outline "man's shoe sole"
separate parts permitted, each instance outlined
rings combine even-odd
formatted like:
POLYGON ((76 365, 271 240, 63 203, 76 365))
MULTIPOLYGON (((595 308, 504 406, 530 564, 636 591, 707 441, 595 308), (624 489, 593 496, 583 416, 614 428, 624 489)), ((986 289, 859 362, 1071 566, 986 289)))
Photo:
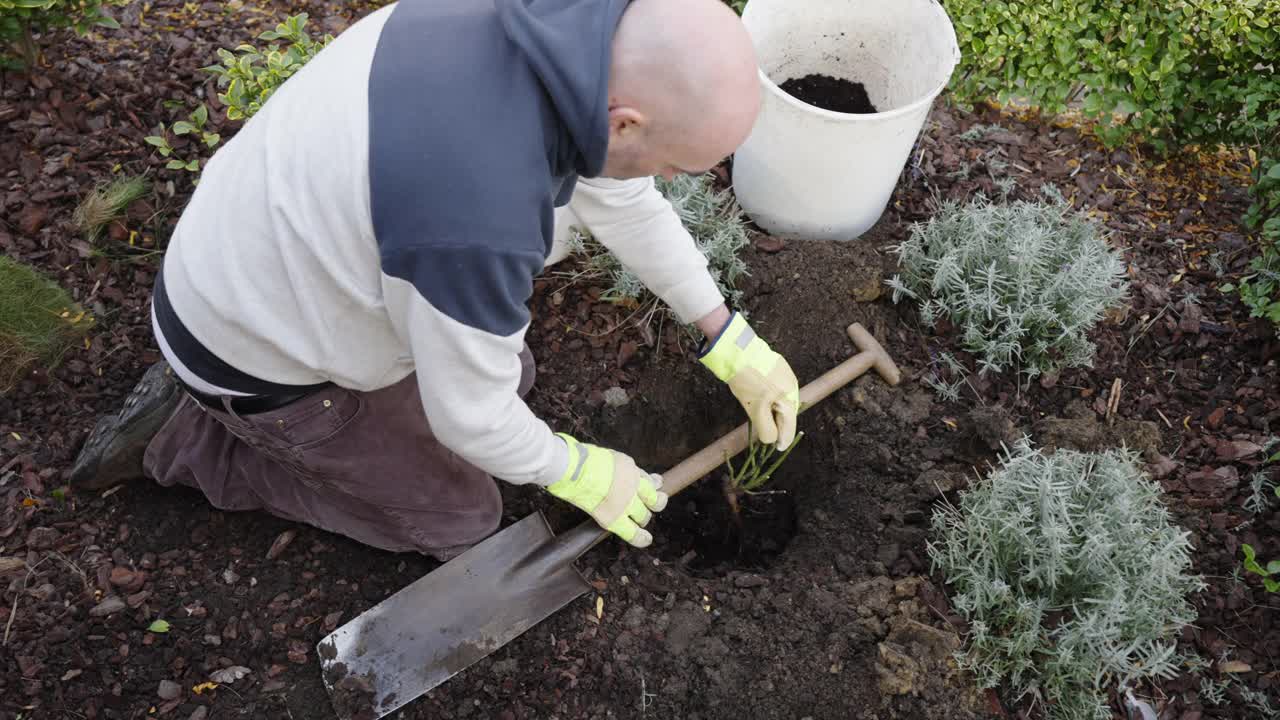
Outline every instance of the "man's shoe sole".
POLYGON ((168 364, 162 361, 150 367, 126 400, 118 413, 100 418, 84 444, 70 473, 69 482, 74 487, 89 490, 99 490, 129 480, 141 477, 143 460, 147 445, 170 417, 180 398, 182 391, 168 364))

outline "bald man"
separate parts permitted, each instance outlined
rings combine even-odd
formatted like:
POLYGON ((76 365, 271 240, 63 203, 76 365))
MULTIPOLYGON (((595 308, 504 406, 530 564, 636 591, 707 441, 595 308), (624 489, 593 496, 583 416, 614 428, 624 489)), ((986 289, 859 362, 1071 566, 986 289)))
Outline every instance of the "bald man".
POLYGON ((704 173, 737 148, 751 130, 761 100, 752 45, 737 17, 718 0, 403 0, 364 17, 301 69, 210 159, 173 235, 153 292, 152 325, 164 360, 148 371, 117 413, 99 420, 69 476, 74 485, 95 490, 138 477, 198 488, 218 509, 266 511, 393 551, 418 551, 447 560, 497 529, 502 505, 496 481, 536 485, 589 514, 603 527, 636 546, 650 545, 649 519, 667 504, 659 476, 639 469, 627 454, 553 431, 524 404, 535 371, 525 340, 534 277, 565 254, 563 242, 574 225, 588 229, 681 318, 707 335, 697 359, 740 401, 761 442, 788 445, 794 439, 799 390, 791 368, 721 297, 694 242, 652 178, 704 173))

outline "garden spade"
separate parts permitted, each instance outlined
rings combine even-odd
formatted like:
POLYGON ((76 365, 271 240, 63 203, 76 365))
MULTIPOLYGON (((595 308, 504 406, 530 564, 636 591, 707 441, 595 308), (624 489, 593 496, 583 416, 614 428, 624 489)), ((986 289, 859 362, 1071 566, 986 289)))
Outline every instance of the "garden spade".
MULTIPOLYGON (((556 536, 541 512, 536 512, 486 539, 332 632, 317 644, 324 682, 340 718, 374 720, 395 711, 496 650, 592 589, 573 562, 609 535, 592 519, 556 536)), ((803 387, 800 395, 802 412, 873 368, 890 386, 900 383, 900 370, 880 345, 859 323, 846 328, 860 352, 803 387)), ((745 423, 663 474, 663 490, 673 496, 749 446, 748 427, 745 423)))

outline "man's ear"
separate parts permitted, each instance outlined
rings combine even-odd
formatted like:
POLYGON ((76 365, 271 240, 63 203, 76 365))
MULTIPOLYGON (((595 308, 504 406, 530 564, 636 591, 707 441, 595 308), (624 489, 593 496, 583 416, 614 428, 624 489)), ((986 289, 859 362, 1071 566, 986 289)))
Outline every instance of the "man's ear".
POLYGON ((610 106, 609 113, 609 120, 610 136, 629 139, 631 135, 642 130, 647 122, 647 118, 640 112, 632 107, 624 105, 610 106))

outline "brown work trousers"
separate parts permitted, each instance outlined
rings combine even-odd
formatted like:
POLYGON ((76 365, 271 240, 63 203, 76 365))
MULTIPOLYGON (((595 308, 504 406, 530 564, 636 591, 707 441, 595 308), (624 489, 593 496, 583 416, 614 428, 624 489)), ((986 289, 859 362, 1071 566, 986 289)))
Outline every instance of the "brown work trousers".
MULTIPOLYGON (((224 397, 222 410, 210 409, 185 394, 169 420, 149 444, 144 461, 145 474, 164 486, 184 485, 200 490, 216 508, 231 511, 262 510, 282 518, 311 525, 387 551, 417 551, 447 560, 494 532, 500 523, 502 500, 494 478, 454 454, 434 438, 422 406, 414 373, 390 387, 366 393, 330 386, 275 410, 242 416, 231 410, 224 397)), ((536 370, 527 346, 521 354, 523 370, 519 391, 523 397, 532 386, 536 370)))

